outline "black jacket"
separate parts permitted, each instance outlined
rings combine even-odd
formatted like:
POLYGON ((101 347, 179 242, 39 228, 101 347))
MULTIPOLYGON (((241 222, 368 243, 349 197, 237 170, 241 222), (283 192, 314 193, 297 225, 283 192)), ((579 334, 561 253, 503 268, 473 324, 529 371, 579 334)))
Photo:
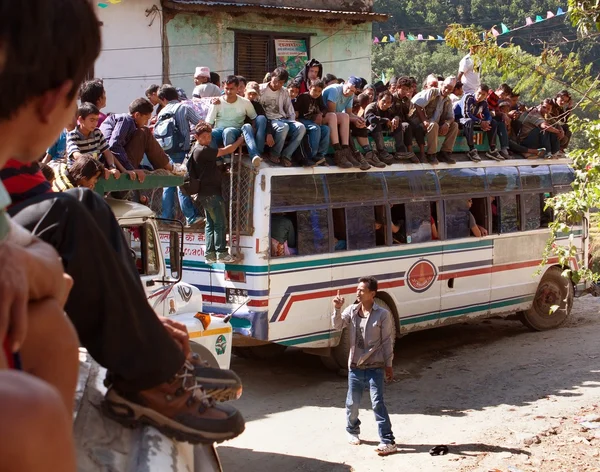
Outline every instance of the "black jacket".
POLYGON ((296 80, 300 82, 300 94, 308 92, 309 88, 308 79, 308 72, 310 68, 317 66, 319 67, 318 77, 322 79, 323 73, 323 69, 322 65, 317 59, 311 59, 305 64, 304 68, 300 71, 296 77, 296 80))

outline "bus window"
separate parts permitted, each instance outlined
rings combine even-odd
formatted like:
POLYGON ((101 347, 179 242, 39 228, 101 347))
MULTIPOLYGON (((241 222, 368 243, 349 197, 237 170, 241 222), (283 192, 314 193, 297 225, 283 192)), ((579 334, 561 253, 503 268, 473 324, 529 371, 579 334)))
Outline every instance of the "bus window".
POLYGON ((431 240, 436 240, 440 239, 438 230, 439 226, 439 223, 437 209, 437 202, 430 202, 431 224, 431 240))
POLYGON ((305 210, 296 212, 297 217, 298 255, 304 255, 321 254, 329 252, 329 238, 328 215, 328 210, 324 209, 314 210, 305 210))
POLYGON ((374 206, 375 225, 376 233, 376 246, 383 246, 387 245, 387 217, 386 206, 382 205, 374 206))
POLYGON ((375 213, 372 206, 362 206, 356 207, 346 208, 347 248, 350 250, 368 249, 376 246, 375 213))
POLYGON ((466 198, 450 200, 444 201, 445 213, 445 221, 446 239, 456 239, 469 237, 470 233, 469 225, 470 215, 468 203, 466 198))
POLYGON ((327 175, 326 177, 330 195, 330 200, 332 204, 341 203, 352 203, 374 201, 384 201, 384 182, 382 173, 370 172, 368 173, 353 173, 335 174, 327 175))
POLYGON ((520 231, 520 222, 519 199, 517 195, 504 195, 502 196, 492 197, 491 207, 492 215, 492 232, 502 234, 520 231))
POLYGON ((486 181, 484 168, 459 168, 457 169, 444 169, 437 171, 442 193, 446 195, 463 194, 472 194, 485 192, 486 188, 486 181))
POLYGON ((538 165, 536 166, 520 166, 519 169, 521 182, 523 190, 552 189, 552 184, 549 167, 548 165, 538 165))
POLYGON ((552 208, 546 208, 546 200, 551 197, 551 193, 540 194, 540 206, 541 214, 540 223, 540 227, 547 228, 554 219, 554 214, 552 208))
POLYGON ((347 241, 346 218, 346 213, 344 208, 333 208, 332 211, 332 217, 334 233, 334 251, 347 250, 347 241))
POLYGON ((488 232, 487 221, 488 223, 487 212, 487 198, 468 198, 470 217, 469 225, 471 236, 477 236, 475 237, 487 236, 488 232))
POLYGON ((521 190, 519 175, 516 167, 491 167, 485 169, 488 186, 490 191, 507 192, 521 190))
POLYGON ((289 176, 273 176, 271 182, 271 193, 272 197, 271 208, 277 208, 299 206, 319 205, 325 203, 325 189, 324 176, 320 175, 291 175, 289 176))
POLYGON ((295 212, 291 212, 287 213, 273 213, 271 217, 271 257, 283 257, 297 254, 297 236, 296 238, 297 217, 295 212))
POLYGON ((405 204, 395 204, 391 206, 391 210, 392 238, 392 244, 403 244, 407 243, 406 228, 406 215, 405 204))
POLYGON ((523 203, 524 215, 524 230, 534 230, 540 228, 541 224, 541 197, 544 195, 536 194, 527 194, 520 196, 523 203))
POLYGON ((405 220, 406 242, 415 244, 416 243, 428 242, 432 240, 432 234, 431 213, 430 202, 414 202, 405 204, 405 220))
POLYGON ((574 179, 574 170, 570 166, 562 165, 554 165, 549 168, 551 169, 552 183, 554 187, 570 187, 574 179))

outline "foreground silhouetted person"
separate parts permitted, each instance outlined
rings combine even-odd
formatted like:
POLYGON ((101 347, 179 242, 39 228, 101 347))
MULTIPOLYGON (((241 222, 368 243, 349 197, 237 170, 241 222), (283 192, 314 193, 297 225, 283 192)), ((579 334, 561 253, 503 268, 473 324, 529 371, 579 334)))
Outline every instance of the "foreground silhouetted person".
MULTIPOLYGON (((142 423, 151 424, 171 437, 196 443, 228 440, 240 434, 244 428, 243 418, 234 408, 215 404, 212 394, 220 400, 235 398, 241 387, 238 377, 230 371, 207 368, 198 357, 190 354, 185 327, 157 317, 148 303, 128 247, 117 222, 103 199, 87 190, 75 189, 66 193, 42 195, 11 208, 14 220, 56 249, 61 257, 65 272, 73 278, 73 288, 66 302, 65 309, 76 330, 82 344, 98 362, 109 370, 110 386, 105 400, 106 410, 113 418, 127 425, 142 423)), ((0 8, 0 85, 12 93, 0 102, 1 167, 10 156, 23 162, 35 161, 53 141, 73 115, 78 86, 100 52, 99 23, 89 3, 78 0, 31 0, 23 4, 1 0, 0 8)), ((6 286, 0 278, 3 302, 11 302, 10 289, 17 290, 14 284, 6 286)), ((18 441, 4 441, 4 434, 2 447, 18 447, 18 441)), ((10 470, 38 470, 33 466, 20 468, 12 466, 10 470)), ((72 470, 67 463, 63 468, 45 470, 72 470)), ((13 265, 17 269, 23 261, 14 260, 13 265)), ((77 364, 77 350, 73 351, 73 361, 77 364)))
POLYGON ((395 331, 393 318, 389 311, 381 307, 374 302, 377 293, 378 283, 374 277, 361 277, 356 292, 356 303, 346 308, 342 314, 341 309, 345 301, 339 294, 333 300, 334 311, 332 317, 333 330, 349 329, 351 346, 349 355, 348 392, 346 402, 347 428, 348 442, 352 445, 360 445, 360 420, 358 419, 360 402, 365 388, 369 387, 373 411, 377 422, 380 441, 376 451, 380 456, 394 453, 397 449, 388 412, 384 403, 384 378, 389 382, 393 380, 393 351, 395 331))

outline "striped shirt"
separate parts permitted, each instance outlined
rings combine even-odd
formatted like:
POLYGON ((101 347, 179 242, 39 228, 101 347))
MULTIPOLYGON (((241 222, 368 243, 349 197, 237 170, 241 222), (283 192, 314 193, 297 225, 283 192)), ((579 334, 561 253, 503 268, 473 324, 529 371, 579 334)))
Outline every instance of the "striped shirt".
POLYGON ((45 178, 37 164, 25 164, 10 158, 0 172, 0 179, 6 190, 10 195, 13 205, 45 193, 51 192, 51 188, 50 184, 45 178))
POLYGON ((6 214, 6 208, 11 204, 11 200, 8 193, 0 181, 0 243, 7 237, 9 232, 10 226, 9 220, 6 214))
POLYGON ((75 186, 72 181, 68 172, 68 167, 66 163, 58 163, 52 167, 55 173, 55 179, 53 182, 52 187, 54 192, 63 192, 70 189, 75 188, 75 186))
POLYGON ((77 152, 83 154, 89 153, 94 154, 98 160, 104 152, 109 149, 109 147, 103 134, 99 128, 96 128, 90 135, 86 137, 79 131, 79 126, 67 134, 67 154, 69 158, 73 158, 73 154, 77 152))

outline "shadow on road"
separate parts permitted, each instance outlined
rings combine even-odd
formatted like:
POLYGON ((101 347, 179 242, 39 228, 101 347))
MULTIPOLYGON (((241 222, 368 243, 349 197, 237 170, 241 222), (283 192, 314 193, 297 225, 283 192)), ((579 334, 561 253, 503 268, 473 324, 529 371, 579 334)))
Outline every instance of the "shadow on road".
MULTIPOLYGON (((570 325, 557 330, 534 333, 529 331, 518 322, 495 319, 433 329, 411 334, 398 340, 396 344, 394 366, 398 381, 386 388, 386 403, 392 414, 420 414, 440 416, 465 416, 470 412, 500 405, 521 406, 554 396, 577 396, 579 386, 600 387, 600 356, 597 339, 600 328, 599 303, 588 297, 585 303, 580 301, 573 320, 570 325)), ((347 386, 346 379, 325 369, 318 358, 295 350, 291 350, 274 359, 263 361, 234 358, 231 366, 241 377, 244 383, 244 394, 236 405, 250 421, 275 413, 310 406, 343 408, 347 386)), ((365 395, 362 405, 367 406, 369 395, 365 395)))
POLYGON ((235 470, 235 465, 243 463, 245 471, 249 472, 254 471, 265 471, 278 470, 288 472, 302 471, 311 472, 350 472, 353 470, 351 466, 344 464, 329 462, 311 458, 257 451, 248 449, 225 446, 218 447, 219 454, 222 459, 222 464, 224 471, 235 470))

